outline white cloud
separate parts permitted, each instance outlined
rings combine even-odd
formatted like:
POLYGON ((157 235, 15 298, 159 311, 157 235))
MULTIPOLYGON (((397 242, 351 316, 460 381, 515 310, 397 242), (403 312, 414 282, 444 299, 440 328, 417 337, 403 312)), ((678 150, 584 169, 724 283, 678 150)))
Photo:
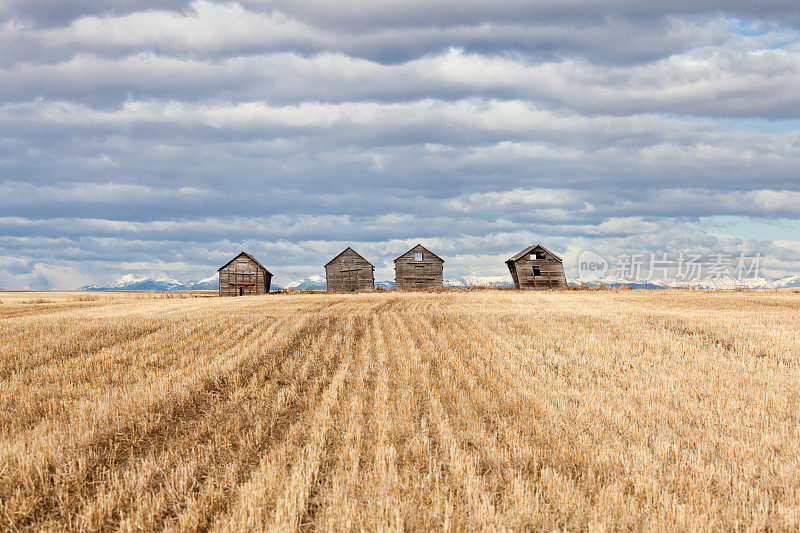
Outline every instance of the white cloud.
MULTIPOLYGON (((142 202, 149 199, 182 200, 195 200, 208 199, 212 197, 211 191, 190 187, 180 187, 176 189, 150 187, 135 184, 113 183, 66 183, 43 186, 37 186, 31 183, 7 181, 0 183, 0 205, 9 205, 32 204, 52 202, 63 203, 85 202, 98 203, 129 203, 133 200, 142 202)), ((89 166, 95 166, 94 162, 90 161, 89 166)))
POLYGON ((755 206, 769 212, 790 212, 795 218, 800 218, 800 192, 784 190, 784 191, 763 190, 747 192, 743 199, 743 203, 751 203, 755 206))
POLYGON ((572 261, 583 247, 620 251, 761 251, 772 272, 797 271, 798 247, 789 237, 771 241, 715 234, 699 221, 710 216, 766 219, 800 219, 797 166, 800 155, 800 13, 795 2, 672 2, 668 7, 629 0, 606 2, 489 2, 444 0, 440 2, 351 1, 329 4, 313 1, 184 2, 176 0, 61 3, 12 0, 0 4, 0 287, 68 287, 134 271, 166 270, 178 278, 204 277, 231 254, 247 248, 280 273, 319 274, 325 261, 350 243, 375 260, 380 276, 391 276, 391 260, 418 240, 445 256, 450 273, 504 275, 504 259, 530 242, 542 242, 572 261))
POLYGON ((78 43, 109 47, 119 46, 134 47, 154 45, 167 49, 202 50, 236 49, 243 46, 254 45, 301 44, 313 31, 308 25, 277 12, 269 13, 249 12, 236 3, 223 4, 202 0, 192 2, 191 12, 183 14, 171 11, 141 11, 115 17, 102 17, 92 16, 76 19, 69 27, 44 30, 41 37, 57 46, 69 46, 78 43))
MULTIPOLYGON (((294 52, 239 56, 220 60, 172 57, 143 52, 119 58, 104 58, 93 55, 76 55, 63 62, 17 65, 1 71, 5 80, 0 94, 17 101, 28 99, 30 94, 48 95, 54 101, 69 96, 77 101, 107 98, 130 100, 131 93, 154 95, 154 99, 172 99, 179 93, 191 101, 225 98, 256 102, 391 100, 424 99, 455 100, 478 94, 488 99, 509 98, 538 101, 545 105, 556 105, 583 113, 619 115, 649 113, 693 114, 701 116, 734 117, 800 118, 800 47, 733 49, 725 44, 692 49, 643 65, 609 66, 573 58, 529 64, 524 58, 471 53, 456 48, 402 63, 386 65, 337 53, 324 52, 310 56, 294 52)), ((152 99, 134 99, 139 107, 129 111, 147 114, 140 102, 152 99)), ((493 119, 501 122, 514 118, 497 115, 493 119)))

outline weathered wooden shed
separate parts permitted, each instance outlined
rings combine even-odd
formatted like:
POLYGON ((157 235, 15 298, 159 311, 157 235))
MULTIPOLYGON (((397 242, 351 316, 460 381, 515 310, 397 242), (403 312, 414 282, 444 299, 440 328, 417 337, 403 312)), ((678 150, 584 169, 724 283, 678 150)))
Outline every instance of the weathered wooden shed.
POLYGON ((218 270, 219 274, 219 296, 237 296, 261 294, 268 293, 270 289, 272 274, 252 256, 244 252, 242 252, 218 270))
POLYGON ((396 289, 430 289, 443 288, 443 266, 444 260, 424 247, 418 244, 402 255, 394 260, 396 276, 396 289))
POLYGON ((362 256, 349 247, 348 247, 325 265, 327 288, 327 292, 349 292, 374 290, 374 266, 362 256))
POLYGON ((523 250, 506 261, 515 285, 516 289, 530 290, 545 289, 565 289, 567 285, 562 259, 539 244, 535 244, 523 250))

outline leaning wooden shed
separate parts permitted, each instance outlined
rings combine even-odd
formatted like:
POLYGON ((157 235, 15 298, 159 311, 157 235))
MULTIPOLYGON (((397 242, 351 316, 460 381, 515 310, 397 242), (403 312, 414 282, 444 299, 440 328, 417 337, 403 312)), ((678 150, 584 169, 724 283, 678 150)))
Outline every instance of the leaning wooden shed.
POLYGON ((219 269, 219 296, 237 296, 261 294, 268 293, 270 289, 272 274, 252 256, 243 251, 219 269))
POLYGON ((349 292, 374 290, 374 266, 362 256, 349 247, 348 247, 325 265, 327 288, 327 292, 349 292))
POLYGON ((526 290, 549 289, 563 289, 567 287, 567 283, 564 271, 562 259, 539 244, 535 244, 523 250, 506 261, 516 288, 526 290))
POLYGON ((402 255, 394 260, 396 275, 396 289, 430 289, 443 288, 443 266, 444 260, 424 247, 418 244, 402 255))

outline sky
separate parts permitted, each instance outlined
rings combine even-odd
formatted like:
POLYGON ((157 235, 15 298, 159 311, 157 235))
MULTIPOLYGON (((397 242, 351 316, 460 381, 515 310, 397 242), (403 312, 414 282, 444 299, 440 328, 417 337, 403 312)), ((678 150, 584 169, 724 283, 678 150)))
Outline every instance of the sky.
POLYGON ((693 254, 759 257, 762 274, 776 278, 800 274, 800 4, 796 0, 764 1, 519 0, 483 2, 471 0, 388 0, 105 1, 0 0, 0 289, 69 289, 108 282, 124 274, 163 273, 184 281, 206 278, 241 250, 249 251, 274 273, 276 284, 324 273, 323 265, 349 244, 376 265, 376 279, 393 279, 393 259, 418 242, 445 258, 445 276, 507 276, 506 258, 536 242, 561 255, 570 280, 580 276, 578 260, 587 249, 614 261, 624 256, 693 254))

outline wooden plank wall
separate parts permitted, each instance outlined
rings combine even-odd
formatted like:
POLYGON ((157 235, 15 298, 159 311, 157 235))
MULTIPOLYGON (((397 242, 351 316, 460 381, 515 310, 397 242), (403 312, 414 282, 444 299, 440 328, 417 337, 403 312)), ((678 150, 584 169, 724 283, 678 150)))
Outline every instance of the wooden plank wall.
POLYGON ((396 287, 399 289, 434 289, 443 287, 443 261, 426 250, 416 247, 408 251, 395 261, 396 279, 396 287), (422 261, 416 261, 415 257, 415 253, 422 253, 422 261))
POLYGON ((348 250, 326 266, 326 279, 328 292, 343 292, 370 291, 374 290, 374 270, 371 264, 366 261, 353 252, 348 250))
POLYGON ((548 254, 545 259, 535 259, 535 251, 531 254, 527 254, 522 258, 509 264, 509 268, 516 288, 525 290, 548 289, 563 289, 567 287, 565 274, 562 263, 548 254), (540 272, 539 276, 534 276, 534 267, 538 268, 540 272))
POLYGON ((241 294, 246 295, 264 294, 269 292, 271 281, 271 276, 267 274, 265 270, 261 268, 247 257, 240 257, 219 271, 219 296, 239 296, 239 288, 243 289, 241 294))

